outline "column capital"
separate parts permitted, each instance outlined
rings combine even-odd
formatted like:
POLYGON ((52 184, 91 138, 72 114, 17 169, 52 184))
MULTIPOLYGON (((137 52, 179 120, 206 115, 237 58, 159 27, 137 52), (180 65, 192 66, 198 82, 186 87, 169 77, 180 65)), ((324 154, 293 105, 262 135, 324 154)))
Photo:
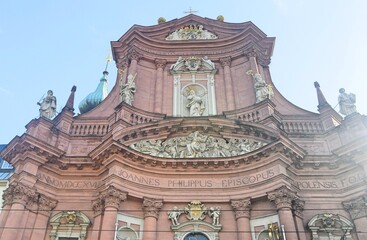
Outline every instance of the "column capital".
POLYGON ((144 217, 154 217, 157 219, 158 219, 159 211, 163 205, 163 204, 162 200, 149 198, 144 198, 142 206, 144 211, 144 217))
POLYGON ((231 63, 231 58, 229 55, 228 57, 224 57, 219 59, 220 62, 223 67, 227 67, 226 66, 230 67, 231 63))
POLYGON ((279 210, 283 208, 287 208, 292 209, 292 202, 298 198, 295 192, 292 191, 285 186, 283 186, 271 192, 269 192, 267 193, 268 197, 269 200, 274 202, 276 204, 277 210, 279 210))
POLYGON ((136 48, 131 48, 128 54, 128 58, 131 60, 136 60, 138 63, 139 61, 142 57, 143 55, 136 50, 136 48))
POLYGON ((235 216, 236 220, 239 218, 245 217, 246 218, 250 218, 251 203, 251 199, 249 198, 245 199, 237 200, 231 200, 231 205, 235 212, 235 216))
POLYGON ((167 61, 164 59, 155 59, 156 68, 159 69, 159 68, 164 69, 165 65, 166 67, 167 61))
POLYGON ((121 59, 119 59, 117 60, 116 65, 118 69, 122 69, 122 70, 126 69, 129 65, 128 59, 125 57, 121 59))
POLYGON ((244 55, 249 58, 251 57, 255 57, 256 59, 257 55, 256 50, 252 49, 250 51, 246 50, 244 51, 244 55))
POLYGON ((103 210, 107 207, 112 207, 118 209, 120 205, 120 203, 124 201, 127 197, 126 193, 121 191, 115 187, 109 184, 108 188, 101 192, 99 194, 98 198, 94 200, 92 200, 92 207, 94 211, 95 215, 97 215, 103 212, 103 210))
POLYGON ((297 200, 296 198, 293 202, 294 215, 299 216, 297 217, 303 218, 303 213, 305 202, 306 201, 301 200, 297 198, 297 200))
POLYGON ((342 202, 343 205, 345 209, 349 212, 351 217, 353 220, 364 217, 367 217, 367 195, 364 195, 357 198, 353 199, 349 201, 342 202))
POLYGON ((11 205, 14 203, 18 203, 26 207, 29 202, 32 202, 37 201, 38 196, 35 189, 18 182, 11 182, 9 186, 4 192, 3 197, 4 201, 3 205, 11 205))

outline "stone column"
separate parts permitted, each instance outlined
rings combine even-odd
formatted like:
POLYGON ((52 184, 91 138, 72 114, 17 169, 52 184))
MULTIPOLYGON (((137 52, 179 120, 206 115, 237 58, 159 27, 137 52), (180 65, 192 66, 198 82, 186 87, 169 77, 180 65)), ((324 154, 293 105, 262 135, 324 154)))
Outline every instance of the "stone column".
POLYGON ((303 220, 303 212, 305 203, 306 202, 299 199, 295 199, 293 203, 293 207, 294 213, 293 211, 295 222, 295 223, 299 239, 300 240, 306 240, 306 235, 303 220))
POLYGON ((167 61, 162 59, 156 59, 155 61, 157 70, 156 74, 156 82, 154 96, 155 96, 154 101, 154 112, 160 113, 162 110, 163 90, 163 70, 166 65, 167 61))
POLYGON ((246 55, 249 59, 250 65, 250 69, 252 70, 253 74, 258 73, 259 71, 257 62, 256 57, 256 53, 255 51, 251 51, 251 52, 246 53, 246 55))
POLYGON ((142 207, 144 212, 144 231, 143 240, 156 240, 157 238, 157 220, 159 215, 159 211, 163 205, 163 204, 162 200, 153 199, 149 198, 144 198, 142 207))
POLYGON ((91 237, 91 240, 99 240, 100 238, 101 231, 102 225, 102 215, 104 208, 104 203, 102 199, 101 198, 95 199, 97 200, 92 201, 92 206, 94 213, 94 218, 91 237))
POLYGON ((4 195, 4 205, 11 205, 10 210, 4 225, 4 229, 0 238, 1 239, 21 239, 24 231, 26 222, 23 218, 24 214, 28 211, 25 207, 28 202, 32 202, 37 201, 37 195, 35 190, 31 188, 20 183, 13 182, 9 185, 8 189, 5 190, 4 195))
POLYGON ((224 77, 225 87, 225 91, 228 107, 227 111, 228 110, 234 110, 235 108, 234 93, 233 88, 233 84, 231 76, 230 67, 231 63, 231 59, 230 57, 227 57, 219 59, 222 66, 223 66, 224 70, 224 77))
POLYGON ((236 200, 231 200, 231 205, 235 212, 235 214, 237 229, 238 234, 237 237, 238 240, 250 240, 252 239, 251 232, 250 220, 250 216, 251 202, 249 197, 248 199, 236 200))
POLYGON ((137 64, 140 59, 143 56, 138 52, 137 52, 135 48, 132 48, 129 52, 128 57, 131 62, 129 68, 129 74, 135 75, 137 71, 137 64))
POLYGON ((366 229, 367 223, 367 196, 364 196, 345 202, 342 203, 344 207, 349 213, 354 223, 356 232, 359 240, 366 239, 367 239, 367 233, 366 229))
POLYGON ((292 212, 292 202, 297 199, 296 193, 290 190, 285 186, 283 186, 271 192, 267 193, 268 194, 268 198, 269 200, 274 202, 277 208, 280 220, 280 225, 284 225, 285 231, 285 233, 287 240, 296 240, 300 239, 298 237, 296 228, 295 223, 292 212))
POLYGON ((100 194, 100 199, 104 206, 104 213, 101 232, 100 239, 112 240, 114 238, 115 232, 115 227, 117 216, 117 212, 122 201, 123 202, 127 197, 127 195, 114 187, 114 186, 110 185, 107 189, 100 194))
POLYGON ((33 229, 32 234, 30 239, 33 240, 44 239, 46 235, 47 228, 50 215, 52 210, 56 207, 57 203, 57 201, 41 194, 39 194, 38 199, 37 206, 38 204, 38 209, 36 218, 33 229))

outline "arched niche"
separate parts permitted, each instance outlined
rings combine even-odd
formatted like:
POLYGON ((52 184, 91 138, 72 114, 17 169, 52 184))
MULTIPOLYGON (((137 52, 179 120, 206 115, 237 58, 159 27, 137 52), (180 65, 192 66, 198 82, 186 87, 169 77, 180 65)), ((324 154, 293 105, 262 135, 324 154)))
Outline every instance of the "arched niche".
POLYGON ((200 58, 195 56, 185 58, 179 57, 176 63, 171 65, 169 72, 173 77, 174 82, 173 87, 173 116, 177 116, 190 117, 190 107, 186 107, 190 101, 188 97, 191 91, 195 93, 196 97, 200 98, 204 108, 200 115, 203 116, 216 115, 215 81, 214 77, 217 70, 214 63, 207 57, 200 58))
POLYGON ((51 218, 49 223, 52 228, 50 235, 50 240, 58 240, 67 239, 84 240, 86 239, 87 229, 91 222, 87 216, 83 213, 79 211, 63 211, 56 214, 51 218))
POLYGON ((352 222, 346 218, 337 214, 325 213, 316 215, 309 221, 308 226, 312 233, 312 240, 337 240, 341 239, 346 240, 353 240, 353 239, 350 233, 354 226, 352 222))
POLYGON ((137 232, 133 229, 129 227, 120 227, 122 228, 118 229, 116 236, 116 240, 139 240, 139 238, 137 232))

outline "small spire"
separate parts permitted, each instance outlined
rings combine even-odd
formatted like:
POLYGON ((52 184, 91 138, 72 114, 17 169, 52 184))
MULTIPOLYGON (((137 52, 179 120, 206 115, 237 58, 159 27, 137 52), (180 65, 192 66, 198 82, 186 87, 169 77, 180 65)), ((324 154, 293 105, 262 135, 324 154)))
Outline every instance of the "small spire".
POLYGON ((65 110, 72 111, 73 113, 74 109, 74 98, 76 90, 76 86, 74 85, 71 90, 71 92, 68 99, 66 104, 64 108, 62 109, 65 110))
POLYGON ((317 81, 313 83, 315 87, 317 92, 318 104, 318 110, 319 110, 325 107, 330 107, 330 105, 328 103, 321 90, 320 87, 319 83, 317 81))
POLYGON ((107 58, 106 59, 106 63, 105 72, 107 72, 107 70, 109 62, 111 62, 110 52, 109 51, 107 58))

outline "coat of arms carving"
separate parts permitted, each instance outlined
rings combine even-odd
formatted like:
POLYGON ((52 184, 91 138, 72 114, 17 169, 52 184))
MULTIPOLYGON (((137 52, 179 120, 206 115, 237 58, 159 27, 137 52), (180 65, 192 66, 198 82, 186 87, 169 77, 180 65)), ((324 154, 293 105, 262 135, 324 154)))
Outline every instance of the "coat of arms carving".
POLYGON ((203 220, 206 216, 207 210, 206 206, 199 201, 198 200, 194 200, 190 202, 186 208, 185 206, 185 211, 186 215, 189 220, 203 220))

